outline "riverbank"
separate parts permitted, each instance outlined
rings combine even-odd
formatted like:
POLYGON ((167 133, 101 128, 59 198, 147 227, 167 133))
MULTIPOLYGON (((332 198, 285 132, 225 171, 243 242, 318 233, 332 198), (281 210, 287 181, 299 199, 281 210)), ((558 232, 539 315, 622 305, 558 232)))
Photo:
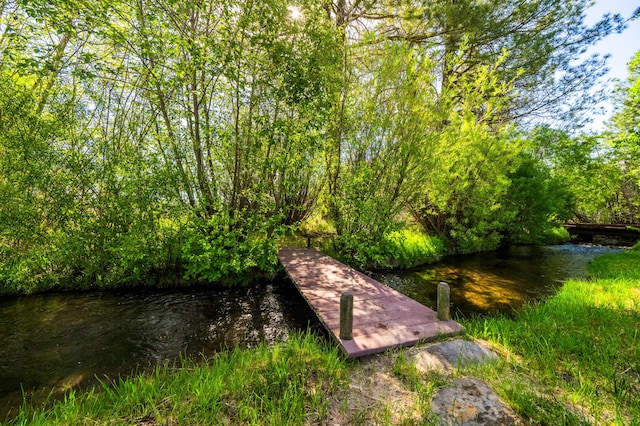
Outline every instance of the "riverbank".
MULTIPOLYGON (((277 258, 278 248, 284 246, 300 246, 313 245, 333 257, 361 271, 386 270, 404 270, 436 262, 445 256, 458 254, 443 237, 428 235, 413 226, 386 233, 382 238, 362 241, 354 236, 337 236, 335 232, 323 233, 323 228, 270 235, 252 235, 249 242, 239 243, 229 236, 222 246, 206 243, 202 248, 185 236, 173 238, 170 244, 150 257, 145 249, 130 247, 107 250, 104 257, 62 255, 54 250, 46 255, 40 253, 33 258, 21 258, 4 251, 0 244, 0 291, 0 297, 27 295, 65 291, 96 291, 141 288, 178 288, 204 286, 223 288, 237 287, 271 279, 282 271, 277 258), (188 249, 179 244, 180 240, 189 240, 188 249), (135 256, 128 258, 128 250, 135 250, 135 256), (74 264, 80 260, 85 263, 80 266, 74 264)), ((557 244, 568 241, 570 237, 563 227, 550 229, 539 237, 538 244, 557 244)), ((61 253, 71 248, 60 243, 61 253)))
POLYGON ((65 400, 47 408, 25 406, 12 424, 104 424, 109 423, 140 424, 292 424, 332 422, 343 424, 396 424, 404 421, 409 424, 436 423, 428 404, 435 391, 463 375, 471 374, 486 381, 525 421, 545 424, 590 423, 633 424, 640 421, 640 409, 636 397, 640 388, 640 251, 638 245, 635 250, 596 259, 589 268, 593 279, 570 281, 555 295, 544 302, 526 307, 514 318, 495 316, 464 321, 469 338, 485 339, 500 356, 500 362, 477 368, 463 369, 452 374, 419 374, 410 361, 412 348, 353 362, 345 362, 333 347, 311 335, 295 336, 286 343, 272 347, 261 345, 253 349, 221 353, 201 362, 186 360, 177 368, 166 366, 154 372, 105 385, 102 389, 86 393, 70 392, 65 400))
POLYGON ((583 423, 606 424, 638 424, 640 420, 640 407, 637 396, 640 392, 640 244, 634 250, 602 256, 591 262, 589 269, 591 280, 572 280, 566 283, 558 293, 546 301, 525 308, 513 319, 501 317, 478 318, 464 324, 471 336, 488 340, 502 356, 502 362, 484 372, 479 376, 491 384, 511 406, 524 417, 545 424, 570 424, 583 423))

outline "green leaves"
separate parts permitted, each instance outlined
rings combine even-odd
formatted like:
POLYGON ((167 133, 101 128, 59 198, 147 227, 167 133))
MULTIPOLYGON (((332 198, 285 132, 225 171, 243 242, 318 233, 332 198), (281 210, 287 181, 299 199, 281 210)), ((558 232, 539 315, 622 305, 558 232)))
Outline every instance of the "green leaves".
POLYGON ((516 243, 539 244, 547 243, 548 238, 555 228, 573 217, 575 209, 575 195, 562 179, 552 175, 551 168, 538 158, 534 158, 531 154, 525 152, 520 155, 518 168, 510 174, 511 184, 505 202, 505 208, 511 214, 506 223, 504 232, 509 240, 516 243))
MULTIPOLYGON (((4 91, 0 95, 0 198, 0 248, 19 279, 79 282, 107 286, 153 277, 157 272, 186 265, 189 279, 217 281, 256 270, 273 271, 275 234, 315 214, 325 213, 338 234, 334 248, 359 265, 389 264, 388 239, 412 214, 426 231, 444 237, 455 251, 491 249, 506 238, 526 239, 565 214, 569 200, 558 182, 572 182, 590 188, 583 175, 615 168, 612 160, 601 170, 591 156, 599 143, 587 138, 574 141, 548 134, 544 160, 537 161, 511 129, 535 113, 558 113, 568 96, 591 83, 596 59, 575 67, 570 61, 593 40, 622 27, 618 17, 608 17, 592 29, 581 24, 585 1, 531 0, 520 2, 439 1, 393 7, 377 2, 297 2, 303 17, 294 20, 284 0, 164 1, 74 0, 59 2, 4 2, 0 15, 0 74, 4 91), (562 173, 555 163, 581 171, 562 173)), ((637 170, 635 131, 625 124, 625 131, 610 138, 610 148, 629 170, 601 186, 624 186, 625 206, 631 206, 637 170)), ((596 212, 595 201, 577 198, 578 211, 596 212)), ((627 104, 635 102, 633 87, 627 104)))
POLYGON ((266 220, 261 215, 247 216, 241 221, 225 216, 214 216, 204 221, 193 217, 182 249, 182 256, 185 261, 186 279, 213 283, 234 284, 246 282, 254 273, 267 274, 272 274, 276 271, 278 262, 276 257, 279 239, 286 228, 280 225, 282 218, 276 217, 266 220))

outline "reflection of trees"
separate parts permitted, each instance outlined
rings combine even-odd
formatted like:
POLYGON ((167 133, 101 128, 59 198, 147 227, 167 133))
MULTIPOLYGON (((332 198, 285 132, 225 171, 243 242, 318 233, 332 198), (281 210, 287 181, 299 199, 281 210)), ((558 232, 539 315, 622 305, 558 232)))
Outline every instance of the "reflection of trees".
POLYGON ((295 309, 285 311, 286 295, 275 291, 272 285, 215 292, 199 290, 149 292, 141 294, 71 294, 36 296, 5 302, 0 319, 0 378, 0 406, 10 395, 13 404, 17 406, 23 401, 20 390, 21 383, 25 390, 44 388, 44 398, 51 388, 60 393, 71 387, 81 386, 92 382, 94 375, 116 377, 120 374, 128 374, 137 367, 145 369, 165 360, 176 360, 182 352, 191 355, 211 353, 230 347, 254 344, 264 340, 271 341, 286 337, 297 313, 295 309))
MULTIPOLYGON (((102 294, 64 294, 58 295, 35 296, 19 299, 4 308, 0 323, 0 339, 3 343, 0 350, 2 377, 0 381, 0 398, 12 392, 15 397, 21 386, 27 391, 42 389, 42 399, 53 389, 54 397, 60 395, 70 388, 80 386, 93 379, 95 374, 116 373, 122 371, 123 363, 128 362, 127 371, 133 364, 127 358, 135 357, 136 353, 128 342, 131 335, 140 335, 143 331, 137 329, 135 321, 127 321, 126 306, 120 305, 116 296, 102 294)), ((21 396, 17 402, 12 400, 11 405, 21 404, 21 396)))
POLYGON ((556 247, 543 247, 528 246, 514 247, 507 250, 451 258, 449 262, 427 266, 423 269, 406 273, 390 274, 380 274, 380 280, 429 307, 436 308, 436 286, 441 280, 450 284, 453 310, 459 310, 463 313, 477 312, 481 313, 498 312, 511 313, 525 302, 538 299, 556 289, 567 279, 586 276, 586 265, 595 256, 602 253, 603 249, 567 245, 556 247))

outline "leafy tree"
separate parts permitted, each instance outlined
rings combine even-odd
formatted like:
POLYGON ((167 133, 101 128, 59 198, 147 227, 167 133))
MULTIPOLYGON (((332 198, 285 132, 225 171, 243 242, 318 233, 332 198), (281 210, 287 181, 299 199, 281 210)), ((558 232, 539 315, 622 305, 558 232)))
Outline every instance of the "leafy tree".
POLYGON ((465 252, 496 249, 501 241, 501 231, 511 214, 503 209, 503 201, 510 187, 509 173, 513 170, 516 154, 508 148, 508 141, 506 134, 500 135, 494 134, 476 122, 471 113, 460 116, 451 116, 446 130, 440 134, 434 155, 439 161, 425 176, 422 185, 424 197, 412 205, 413 214, 427 232, 445 236, 452 244, 451 250, 465 252))
POLYGON ((496 65, 485 67, 474 75, 465 75, 458 84, 465 89, 463 95, 447 92, 452 98, 441 97, 436 104, 428 144, 422 144, 422 161, 416 171, 413 186, 419 189, 410 204, 413 215, 428 233, 435 233, 449 239, 453 250, 467 252, 497 248, 501 240, 501 230, 510 214, 503 209, 503 200, 510 186, 509 174, 514 170, 519 147, 516 140, 511 137, 509 127, 497 125, 493 118, 501 112, 501 93, 508 93, 511 85, 497 81, 496 65))
MULTIPOLYGON (((309 214, 323 185, 322 160, 325 118, 332 85, 333 28, 310 3, 304 21, 290 21, 285 2, 129 2, 77 2, 54 4, 47 2, 2 3, 1 62, 9 83, 20 80, 23 96, 8 92, 5 100, 13 105, 19 99, 30 98, 19 106, 3 108, 3 123, 11 126, 4 140, 3 192, 16 199, 16 208, 3 210, 2 228, 7 232, 6 246, 14 247, 21 237, 11 224, 18 220, 29 229, 40 226, 47 237, 26 245, 44 250, 56 240, 56 261, 43 263, 64 266, 58 275, 48 274, 52 282, 61 277, 94 285, 109 285, 138 280, 156 270, 178 266, 177 256, 189 260, 194 256, 188 243, 183 251, 174 248, 184 238, 195 241, 186 224, 213 220, 238 239, 231 247, 246 245, 254 228, 248 224, 270 218, 292 224, 309 214), (27 179, 21 164, 25 155, 41 160, 27 179), (50 123, 59 123, 54 137, 44 131, 50 123), (42 210, 58 212, 53 220, 45 220, 42 210), (20 207, 26 200, 34 206, 28 209, 20 207), (34 193, 34 197, 21 197, 17 193, 34 193), (19 220, 21 215, 30 215, 30 221, 19 220), (58 176, 57 186, 48 183, 58 176), (38 35, 50 31, 50 38, 38 35)), ((201 239, 215 241, 207 227, 189 225, 202 231, 201 239)), ((273 263, 275 250, 270 240, 269 260, 273 263)))
POLYGON ((594 137, 572 138, 548 129, 534 130, 530 148, 513 128, 550 115, 579 111, 589 100, 584 91, 600 73, 600 58, 574 62, 590 43, 625 26, 620 16, 608 16, 590 29, 582 24, 587 1, 532 0, 518 1, 443 0, 424 2, 341 0, 299 2, 296 17, 284 0, 141 0, 0 1, 0 229, 1 279, 13 288, 92 285, 107 286, 149 282, 184 271, 189 280, 216 281, 275 270, 277 240, 286 227, 294 226, 313 212, 324 211, 338 233, 333 247, 352 263, 362 267, 390 265, 389 243, 412 214, 426 231, 446 237, 454 250, 469 251, 492 248, 505 239, 525 240, 564 214, 568 200, 558 182, 589 189, 576 196, 576 214, 592 219, 608 217, 627 222, 637 215, 637 127, 632 122, 637 71, 619 95, 626 100, 606 145, 594 137), (602 176, 598 186, 585 177, 589 172, 602 176))
POLYGON ((637 51, 628 64, 629 76, 627 82, 619 82, 616 91, 616 100, 618 104, 614 115, 611 120, 611 126, 614 131, 639 134, 640 130, 640 51, 637 51))
POLYGON ((502 231, 509 242, 535 244, 541 244, 547 242, 548 235, 558 226, 572 218, 575 211, 575 195, 562 179, 553 175, 550 166, 540 159, 535 157, 525 150, 521 155, 517 169, 509 175, 511 184, 505 200, 505 210, 512 212, 511 217, 502 231))
POLYGON ((198 213, 208 217, 221 212, 235 218, 255 210, 274 215, 287 207, 282 204, 296 200, 300 204, 286 213, 289 223, 299 220, 307 214, 321 186, 316 165, 317 153, 322 152, 323 126, 331 84, 332 44, 331 29, 309 3, 304 21, 295 22, 288 18, 286 4, 280 1, 248 2, 187 2, 166 7, 158 3, 139 4, 133 13, 138 21, 136 43, 131 52, 142 66, 139 71, 142 79, 140 86, 150 105, 160 112, 156 119, 156 127, 163 138, 158 138, 158 147, 178 173, 178 191, 198 213), (165 43, 175 48, 161 50, 165 43))
POLYGON ((559 180, 573 195, 575 202, 572 218, 579 221, 607 223, 615 221, 615 204, 616 194, 619 184, 620 169, 616 163, 611 157, 611 152, 606 146, 604 136, 592 135, 585 135, 571 136, 563 131, 546 127, 538 127, 529 134, 529 141, 532 151, 551 169, 552 177, 559 180))
POLYGON ((605 73, 603 58, 594 55, 586 59, 580 59, 589 46, 611 33, 625 29, 625 20, 619 15, 606 15, 591 28, 584 24, 584 12, 590 5, 589 0, 529 0, 516 2, 504 0, 490 2, 474 0, 439 0, 432 1, 405 3, 392 1, 382 2, 365 16, 379 22, 378 34, 382 37, 403 40, 429 48, 431 57, 436 58, 441 65, 436 69, 442 95, 451 98, 447 91, 464 95, 463 76, 472 76, 484 67, 498 62, 505 51, 509 53, 496 70, 500 81, 514 82, 507 101, 499 116, 494 117, 506 123, 513 119, 523 123, 534 123, 542 118, 556 120, 560 117, 566 125, 579 119, 579 112, 593 105, 590 90, 597 78, 605 73))
POLYGON ((573 192, 576 203, 573 217, 579 221, 609 223, 636 223, 640 220, 639 209, 638 181, 640 176, 638 158, 640 158, 638 130, 638 67, 640 63, 640 57, 637 53, 629 64, 629 80, 625 83, 619 83, 616 90, 617 110, 611 120, 609 130, 600 135, 583 135, 572 137, 564 132, 540 126, 531 133, 531 141, 539 157, 549 165, 555 178, 559 179, 573 192))
POLYGON ((363 54, 357 54, 358 60, 352 67, 352 78, 359 83, 351 86, 345 107, 346 116, 344 133, 345 141, 341 149, 342 159, 341 172, 330 201, 335 210, 333 220, 338 236, 335 242, 335 248, 347 261, 360 266, 384 265, 388 256, 384 254, 382 245, 386 236, 397 227, 396 218, 401 212, 412 195, 412 188, 408 183, 414 170, 422 160, 419 155, 424 144, 429 118, 428 98, 424 97, 424 93, 429 90, 431 61, 405 43, 389 42, 362 48, 363 54))
MULTIPOLYGON (((396 123, 404 123, 406 117, 413 117, 412 136, 394 139, 411 148, 415 157, 408 161, 410 173, 400 179, 415 192, 404 202, 427 231, 447 236, 456 250, 471 251, 496 247, 507 232, 519 233, 514 239, 524 238, 516 219, 523 211, 508 200, 526 196, 527 189, 517 169, 527 162, 522 146, 511 137, 510 125, 514 123, 528 124, 549 117, 568 119, 582 108, 590 107, 592 99, 588 93, 593 83, 604 71, 602 58, 594 56, 581 63, 576 61, 589 45, 610 33, 625 28, 621 16, 606 16, 591 29, 582 23, 588 1, 561 2, 552 0, 489 3, 471 0, 449 0, 422 3, 336 1, 326 9, 337 25, 345 26, 346 98, 334 121, 341 123, 342 137, 333 157, 342 159, 333 181, 331 194, 343 200, 362 199, 364 187, 356 186, 353 192, 341 186, 353 171, 349 154, 368 144, 369 131, 349 133, 350 129, 370 129, 375 120, 388 120, 381 128, 390 129, 396 123), (365 92, 373 87, 380 93, 398 90, 398 83, 382 77, 383 62, 363 61, 363 57, 376 57, 376 51, 389 44, 422 58, 431 58, 419 69, 420 83, 410 92, 402 92, 396 103, 376 98, 378 105, 394 105, 396 114, 387 116, 379 109, 372 115, 350 111, 350 97, 354 95, 360 108, 366 112, 365 92), (518 188, 512 188, 512 178, 518 179, 518 188)), ((567 202, 547 203, 545 210, 522 222, 557 219, 566 215, 567 202), (562 211, 548 211, 556 207, 562 211)), ((332 216, 336 222, 347 217, 357 218, 351 228, 371 229, 361 221, 373 215, 345 213, 346 204, 337 204, 332 216)), ((380 178, 374 173, 368 196, 393 205, 378 193, 380 178)), ((550 176, 543 181, 558 190, 557 195, 568 202, 558 186, 559 179, 550 176)), ((394 73, 403 75, 410 65, 405 61, 394 73)), ((390 168, 388 174, 400 176, 390 168)), ((546 174, 543 167, 535 173, 546 174)), ((388 223, 376 218, 376 224, 388 223)), ((369 241, 361 246, 373 247, 369 241)), ((377 141, 389 141, 382 136, 377 141)))
MULTIPOLYGON (((30 91, 13 78, 3 73, 0 76, 0 84, 3 88, 0 98, 0 202, 2 206, 0 213, 0 251, 2 258, 9 260, 0 274, 0 281, 6 281, 16 274, 19 279, 28 277, 31 272, 24 262, 30 262, 32 256, 41 255, 42 244, 48 241, 47 218, 55 219, 56 211, 48 202, 53 201, 59 208, 58 200, 50 200, 49 187, 55 184, 55 174, 51 172, 53 153, 48 140, 61 130, 54 120, 40 118, 34 111, 37 100, 30 91)), ((38 274, 46 273, 46 269, 39 269, 38 274)))
POLYGON ((609 144, 611 151, 611 161, 619 167, 619 173, 618 190, 611 202, 615 207, 615 221, 625 223, 640 223, 640 51, 637 51, 628 65, 629 75, 627 82, 619 82, 616 91, 617 107, 610 124, 609 144))

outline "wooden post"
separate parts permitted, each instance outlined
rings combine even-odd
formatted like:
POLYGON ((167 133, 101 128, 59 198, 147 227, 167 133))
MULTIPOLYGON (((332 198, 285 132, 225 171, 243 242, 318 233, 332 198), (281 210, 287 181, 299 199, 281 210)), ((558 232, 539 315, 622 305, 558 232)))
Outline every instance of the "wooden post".
POLYGON ((445 321, 450 320, 450 290, 449 285, 445 282, 439 282, 437 290, 437 314, 438 320, 445 321))
POLYGON ((353 294, 350 292, 346 292, 341 295, 340 304, 340 339, 345 340, 352 340, 353 316, 353 294))

